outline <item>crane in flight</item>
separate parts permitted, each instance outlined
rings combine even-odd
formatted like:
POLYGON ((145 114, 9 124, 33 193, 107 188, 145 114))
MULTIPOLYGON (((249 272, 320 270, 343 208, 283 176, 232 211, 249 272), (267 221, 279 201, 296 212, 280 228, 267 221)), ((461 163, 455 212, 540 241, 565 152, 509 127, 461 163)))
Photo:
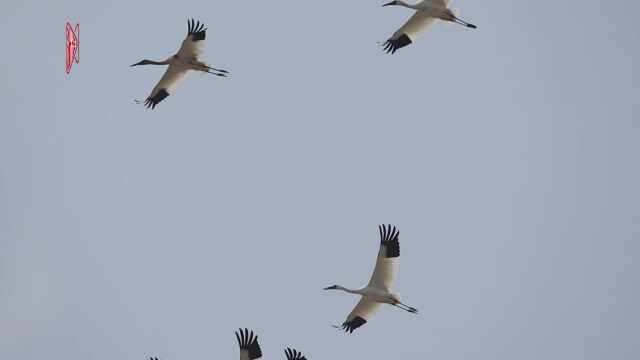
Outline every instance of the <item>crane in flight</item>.
POLYGON ((399 294, 392 293, 391 289, 395 281, 399 266, 399 262, 400 250, 398 238, 399 234, 395 227, 379 225, 380 240, 380 246, 374 270, 368 285, 362 287, 357 289, 349 289, 339 285, 335 285, 324 288, 324 290, 340 290, 362 296, 360 300, 342 325, 334 327, 347 331, 351 333, 358 328, 370 321, 384 303, 389 304, 411 313, 417 314, 418 310, 402 303, 399 294))
MULTIPOLYGON (((258 360, 262 358, 262 354, 257 335, 245 328, 243 332, 242 328, 235 332, 240 350, 240 360, 258 360)), ((308 360, 302 354, 302 353, 294 349, 286 348, 285 353, 287 360, 308 360)))
POLYGON ((188 23, 188 33, 177 53, 163 61, 154 61, 145 59, 130 66, 147 65, 169 65, 163 76, 151 92, 144 102, 135 100, 137 104, 141 103, 148 108, 153 109, 160 102, 164 99, 181 84, 189 70, 193 70, 202 73, 207 73, 219 76, 227 76, 228 71, 211 67, 208 63, 200 61, 197 58, 203 53, 206 34, 206 29, 204 25, 191 19, 188 23))
POLYGON ((445 21, 452 22, 471 28, 478 28, 474 25, 466 22, 458 18, 460 12, 456 9, 449 9, 448 4, 451 0, 423 0, 415 4, 409 4, 399 0, 395 0, 383 5, 383 7, 393 5, 400 6, 416 10, 413 16, 389 38, 386 42, 382 44, 384 51, 394 53, 399 49, 412 43, 438 19, 445 21))

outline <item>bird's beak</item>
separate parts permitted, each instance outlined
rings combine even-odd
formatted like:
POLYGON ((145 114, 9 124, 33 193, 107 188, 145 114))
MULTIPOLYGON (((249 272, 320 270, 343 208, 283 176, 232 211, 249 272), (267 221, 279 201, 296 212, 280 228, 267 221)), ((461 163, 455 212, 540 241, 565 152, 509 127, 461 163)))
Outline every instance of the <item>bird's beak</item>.
POLYGON ((129 66, 132 67, 140 64, 138 63, 136 63, 129 66))
POLYGON ((325 287, 323 290, 329 290, 336 289, 336 288, 335 284, 334 286, 325 287))
POLYGON ((391 5, 395 5, 396 3, 396 1, 394 1, 396 0, 392 1, 381 6, 383 6, 383 7, 391 5))

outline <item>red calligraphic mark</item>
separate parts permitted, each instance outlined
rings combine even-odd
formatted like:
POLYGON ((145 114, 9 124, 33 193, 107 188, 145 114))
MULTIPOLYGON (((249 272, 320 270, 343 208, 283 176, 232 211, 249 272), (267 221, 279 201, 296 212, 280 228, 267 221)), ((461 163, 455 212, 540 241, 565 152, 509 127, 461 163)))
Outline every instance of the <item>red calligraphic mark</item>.
POLYGON ((75 25, 75 29, 67 22, 66 29, 66 70, 67 74, 71 71, 71 67, 74 59, 76 63, 79 63, 79 23, 75 25))

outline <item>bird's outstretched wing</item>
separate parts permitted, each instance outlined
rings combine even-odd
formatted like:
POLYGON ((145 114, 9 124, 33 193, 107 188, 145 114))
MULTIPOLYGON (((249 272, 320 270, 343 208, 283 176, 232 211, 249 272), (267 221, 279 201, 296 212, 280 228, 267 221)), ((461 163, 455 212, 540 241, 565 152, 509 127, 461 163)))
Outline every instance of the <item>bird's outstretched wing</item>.
MULTIPOLYGON (((153 109, 156 105, 167 97, 168 97, 171 92, 178 88, 185 78, 187 73, 187 69, 177 65, 170 65, 165 72, 163 76, 158 83, 153 89, 151 93, 144 102, 143 105, 147 107, 153 109)), ((137 103, 141 103, 140 101, 136 101, 137 103)))
POLYGON ((235 332, 236 337, 240 348, 240 360, 252 360, 261 359, 262 353, 260 347, 258 343, 258 336, 253 334, 253 331, 249 332, 249 330, 245 328, 244 331, 241 329, 235 332))
POLYGON ((285 355, 286 353, 287 360, 307 360, 305 356, 302 355, 302 353, 294 349, 287 348, 286 350, 285 348, 285 355))
POLYGON ((388 292, 391 292, 399 267, 400 248, 398 239, 399 233, 395 227, 391 228, 391 225, 379 225, 380 239, 380 246, 374 270, 368 285, 377 288, 382 289, 388 292))
POLYGON ((410 44, 414 41, 435 22, 435 18, 426 15, 421 11, 416 11, 416 13, 382 45, 384 51, 394 53, 399 49, 410 44))
POLYGON ((184 58, 194 60, 201 56, 204 50, 204 42, 206 35, 206 28, 204 28, 204 24, 198 21, 196 22, 192 19, 188 21, 188 32, 187 36, 183 41, 179 50, 177 54, 179 58, 184 58))
POLYGON ((345 330, 347 332, 352 333, 356 329, 360 327, 373 318, 375 314, 380 308, 383 304, 369 300, 367 297, 362 297, 350 314, 348 316, 345 322, 340 326, 334 326, 334 327, 345 330))

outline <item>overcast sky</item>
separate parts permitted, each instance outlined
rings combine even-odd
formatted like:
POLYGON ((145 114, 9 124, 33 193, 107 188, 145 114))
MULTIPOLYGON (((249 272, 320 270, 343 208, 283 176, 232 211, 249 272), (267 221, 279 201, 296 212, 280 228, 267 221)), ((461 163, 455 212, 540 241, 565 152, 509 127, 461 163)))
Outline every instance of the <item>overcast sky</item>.
POLYGON ((0 26, 3 36, 0 74, 0 360, 57 359, 180 360, 238 358, 234 329, 247 326, 258 333, 265 359, 284 359, 283 347, 295 347, 312 359, 583 359, 637 359, 640 355, 640 136, 638 1, 623 0, 608 5, 598 1, 453 1, 462 18, 478 26, 478 30, 438 23, 417 41, 392 56, 383 53, 377 43, 385 40, 412 14, 409 9, 381 6, 385 1, 204 1, 172 2, 11 1, 2 6, 0 26), (392 223, 400 230, 402 266, 394 290, 421 313, 415 316, 386 305, 370 323, 350 335, 329 326, 342 323, 357 301, 355 295, 321 290, 332 283, 355 288, 368 282, 378 248, 379 223, 392 223), (229 79, 191 74, 179 89, 151 111, 133 103, 146 98, 165 68, 128 66, 143 59, 162 60, 175 52, 186 34, 188 17, 201 20, 208 27, 204 60, 231 72, 229 79), (64 26, 80 22, 80 62, 65 74, 64 26))

